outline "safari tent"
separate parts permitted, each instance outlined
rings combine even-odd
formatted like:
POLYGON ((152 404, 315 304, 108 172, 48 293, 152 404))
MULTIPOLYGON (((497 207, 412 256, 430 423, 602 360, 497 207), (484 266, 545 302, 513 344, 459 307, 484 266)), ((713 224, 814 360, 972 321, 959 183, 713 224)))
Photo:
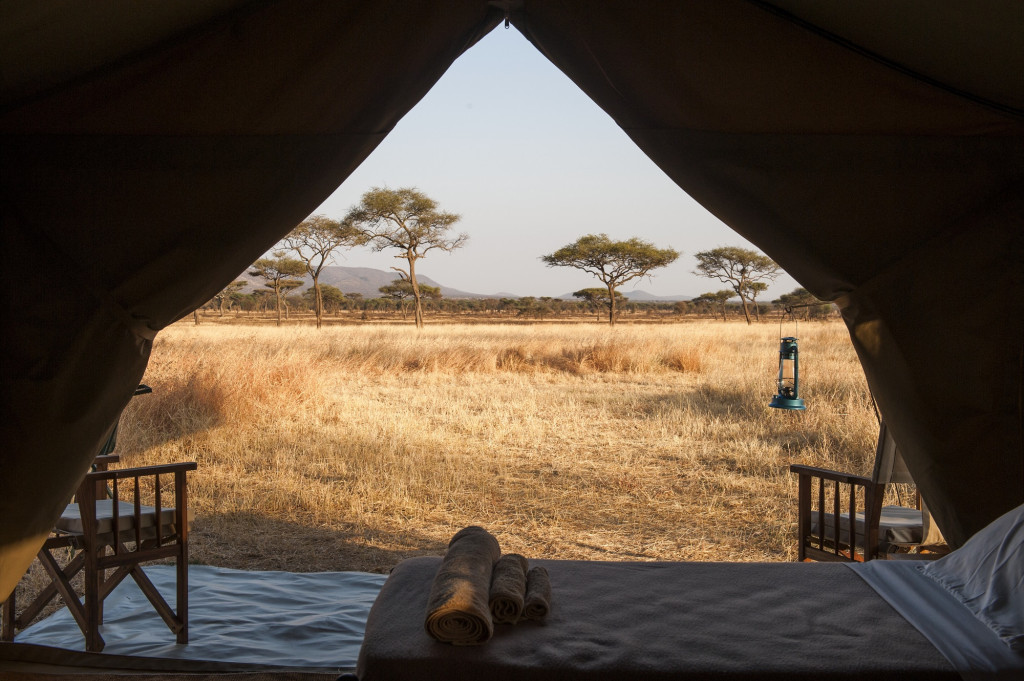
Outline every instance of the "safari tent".
POLYGON ((875 398, 945 537, 957 547, 995 518, 1024 502, 1024 6, 1015 0, 969 2, 752 0, 704 2, 595 2, 591 0, 304 0, 219 0, 83 3, 43 1, 4 3, 0 11, 0 168, 3 252, 3 463, 0 478, 0 599, 15 585, 143 375, 157 333, 204 302, 306 216, 348 176, 459 56, 489 31, 509 22, 600 106, 685 191, 774 259, 815 295, 839 305, 875 398))

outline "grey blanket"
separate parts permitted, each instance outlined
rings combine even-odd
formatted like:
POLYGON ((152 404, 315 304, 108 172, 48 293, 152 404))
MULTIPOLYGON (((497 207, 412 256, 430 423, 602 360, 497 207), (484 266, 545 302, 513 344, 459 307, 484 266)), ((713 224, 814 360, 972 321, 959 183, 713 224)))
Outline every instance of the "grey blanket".
POLYGON ((482 647, 456 648, 433 641, 422 628, 431 581, 441 559, 417 558, 400 563, 389 577, 370 613, 357 667, 360 681, 483 679, 490 681, 603 681, 713 678, 717 680, 776 679, 882 679, 958 681, 960 677, 938 651, 859 577, 841 564, 636 563, 538 560, 532 563, 547 568, 555 597, 546 622, 496 628, 493 638, 482 647))

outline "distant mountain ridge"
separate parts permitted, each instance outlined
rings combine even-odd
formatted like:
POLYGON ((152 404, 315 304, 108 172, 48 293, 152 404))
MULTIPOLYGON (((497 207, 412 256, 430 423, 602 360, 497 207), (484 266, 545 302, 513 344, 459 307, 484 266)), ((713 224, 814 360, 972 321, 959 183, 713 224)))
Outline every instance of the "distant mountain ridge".
MULTIPOLYGON (((358 293, 367 298, 380 297, 379 288, 388 284, 399 278, 398 272, 361 267, 326 266, 320 274, 320 283, 336 287, 345 294, 358 293)), ((421 283, 431 286, 439 286, 443 297, 468 299, 485 298, 519 297, 514 294, 505 293, 485 294, 466 292, 439 284, 429 277, 418 275, 417 280, 421 283)), ((262 288, 263 280, 258 277, 250 276, 247 270, 236 279, 248 281, 253 288, 262 288)), ((303 289, 312 286, 312 279, 308 275, 300 278, 306 283, 303 289)))
MULTIPOLYGON (((688 301, 693 299, 693 296, 679 295, 660 296, 642 290, 624 291, 618 291, 630 301, 639 302, 667 302, 688 301)), ((560 299, 569 300, 575 299, 572 293, 567 293, 557 297, 560 299)))
POLYGON ((640 302, 654 301, 661 302, 667 302, 688 301, 693 299, 693 296, 679 295, 662 296, 653 294, 642 290, 635 290, 633 291, 623 291, 622 294, 629 300, 640 302))
MULTIPOLYGON (((326 266, 320 276, 320 283, 336 287, 345 294, 358 293, 367 298, 380 297, 379 288, 388 284, 399 278, 398 272, 361 267, 326 266)), ((418 275, 418 282, 431 286, 439 286, 443 297, 456 299, 509 298, 520 298, 519 294, 504 292, 489 294, 467 292, 439 284, 430 277, 418 275)), ((683 300, 691 300, 692 296, 679 295, 667 296, 659 296, 640 290, 620 292, 630 300, 638 302, 673 302, 683 300)), ((247 270, 236 278, 249 282, 251 288, 247 287, 245 291, 263 287, 263 280, 258 277, 250 276, 247 270)), ((302 290, 312 285, 312 279, 308 275, 300 278, 306 283, 302 290)), ((571 292, 556 297, 561 299, 570 300, 574 299, 571 292)))

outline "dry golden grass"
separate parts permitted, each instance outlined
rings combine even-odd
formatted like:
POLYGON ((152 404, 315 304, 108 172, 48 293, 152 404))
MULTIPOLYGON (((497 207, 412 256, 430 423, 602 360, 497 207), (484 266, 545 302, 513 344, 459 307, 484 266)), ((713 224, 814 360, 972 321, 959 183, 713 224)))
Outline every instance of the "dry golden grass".
MULTIPOLYGON (((190 555, 195 562, 247 569, 386 571, 406 556, 442 553, 452 533, 468 524, 481 524, 496 534, 504 549, 533 557, 622 560, 777 561, 795 557, 795 481, 787 466, 798 461, 867 475, 870 471, 877 426, 866 385, 844 326, 838 322, 799 324, 802 392, 810 408, 801 413, 768 409, 777 367, 778 324, 695 323, 605 326, 601 324, 433 325, 418 333, 409 325, 338 326, 324 329, 178 324, 159 335, 145 380, 155 392, 132 400, 122 417, 118 449, 126 466, 196 460, 200 468, 189 477, 193 524, 190 555)), ((23 606, 45 582, 37 564, 22 582, 18 601, 23 606)))
POLYGON ((189 485, 195 516, 191 555, 196 562, 255 569, 386 571, 405 556, 442 552, 449 537, 462 525, 481 524, 496 534, 504 547, 530 556, 630 560, 788 560, 794 556, 795 484, 787 465, 799 461, 867 474, 877 427, 864 380, 844 327, 838 322, 800 325, 802 388, 810 408, 804 414, 770 409, 779 328, 776 324, 700 323, 609 328, 598 324, 431 326, 418 333, 407 325, 313 329, 177 325, 159 336, 145 380, 156 392, 133 400, 123 418, 119 447, 125 466, 194 459, 200 464, 189 485))

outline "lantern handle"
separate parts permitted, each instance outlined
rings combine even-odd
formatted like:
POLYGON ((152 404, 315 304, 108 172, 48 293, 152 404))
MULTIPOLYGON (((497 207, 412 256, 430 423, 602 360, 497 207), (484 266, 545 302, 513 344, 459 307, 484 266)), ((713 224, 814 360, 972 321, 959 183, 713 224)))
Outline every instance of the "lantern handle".
POLYGON ((805 307, 808 305, 798 305, 794 306, 788 305, 783 308, 783 313, 780 317, 780 326, 779 337, 782 338, 783 334, 782 328, 784 319, 787 315, 792 317, 795 325, 794 332, 794 336, 799 337, 798 328, 798 320, 793 313, 794 307, 805 307))

